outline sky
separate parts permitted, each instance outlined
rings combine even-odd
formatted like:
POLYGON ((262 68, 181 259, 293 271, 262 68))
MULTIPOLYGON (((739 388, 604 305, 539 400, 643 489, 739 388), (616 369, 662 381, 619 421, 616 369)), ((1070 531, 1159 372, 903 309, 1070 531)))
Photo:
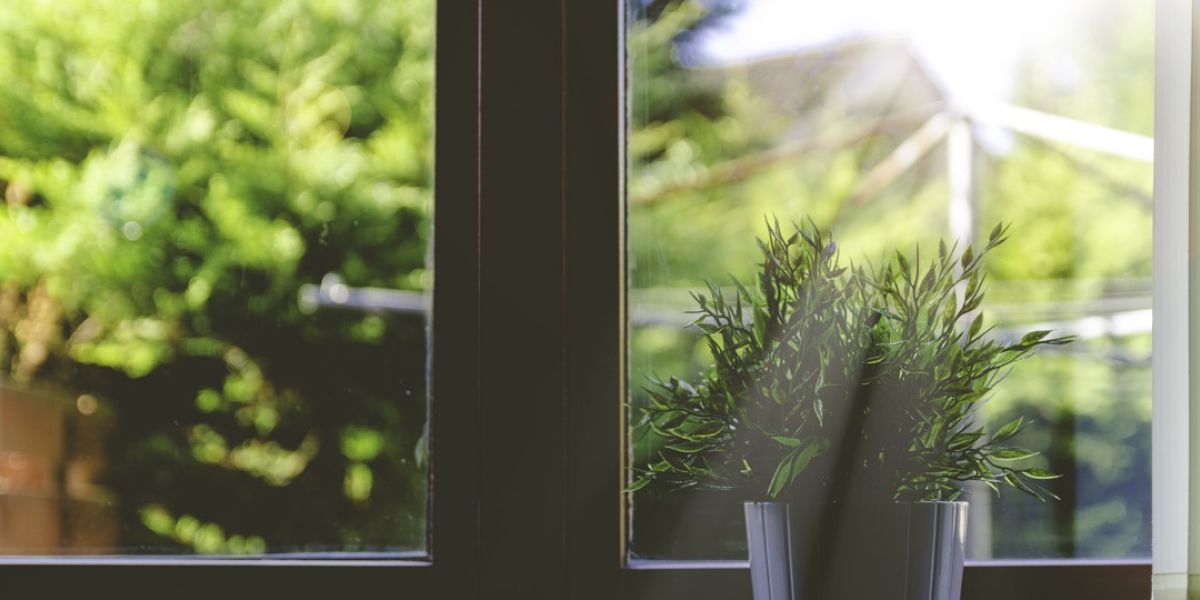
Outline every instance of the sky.
POLYGON ((722 30, 711 32, 701 50, 711 64, 733 63, 866 34, 881 34, 906 38, 956 101, 1008 101, 1016 61, 1027 51, 1037 48, 1039 56, 1054 61, 1054 69, 1066 81, 1080 77, 1078 63, 1062 42, 1073 27, 1082 26, 1084 14, 1097 0, 1016 0, 994 1, 974 0, 747 0, 745 9, 728 20, 722 30))

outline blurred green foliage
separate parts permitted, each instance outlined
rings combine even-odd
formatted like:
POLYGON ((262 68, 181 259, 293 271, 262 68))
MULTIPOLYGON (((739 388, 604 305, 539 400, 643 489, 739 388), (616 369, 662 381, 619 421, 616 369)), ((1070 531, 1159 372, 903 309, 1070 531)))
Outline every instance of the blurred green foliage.
POLYGON ((0 0, 0 308, 0 382, 90 391, 103 399, 116 418, 107 484, 118 493, 123 546, 143 551, 254 552, 273 550, 424 547, 425 471, 416 453, 425 415, 425 325, 422 317, 300 310, 298 289, 336 271, 348 284, 425 291, 432 281, 426 258, 431 210, 434 9, 432 0, 314 0, 173 2, 160 0, 0 0))

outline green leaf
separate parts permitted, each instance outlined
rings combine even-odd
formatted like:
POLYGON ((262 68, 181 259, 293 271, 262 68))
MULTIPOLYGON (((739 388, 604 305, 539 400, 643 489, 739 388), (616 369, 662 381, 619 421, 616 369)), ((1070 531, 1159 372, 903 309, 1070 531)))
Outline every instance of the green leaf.
POLYGON ((996 433, 991 436, 991 443, 997 443, 1002 442, 1016 435, 1022 428, 1024 424, 1022 417, 1019 417, 1000 428, 996 433))
POLYGON ((790 453, 781 461, 774 474, 768 490, 769 497, 775 498, 803 472, 815 457, 821 454, 828 446, 828 441, 818 441, 809 444, 801 450, 790 453))
POLYGON ((1050 480, 1060 478, 1062 474, 1057 474, 1041 468, 1032 468, 1021 471, 1023 475, 1031 479, 1042 480, 1050 480))
POLYGON ((802 443, 802 441, 798 439, 785 436, 772 436, 771 439, 783 445, 788 447, 793 448, 799 447, 802 443))
POLYGON ((797 475, 808 467, 811 461, 822 453, 828 446, 828 440, 822 440, 810 444, 796 457, 793 472, 797 475))
POLYGON ((657 426, 664 431, 676 428, 683 424, 688 418, 688 413, 681 411, 677 411, 665 421, 657 426))
POLYGON ((920 291, 923 292, 927 291, 931 289, 935 281, 935 273, 932 269, 927 272, 925 277, 923 278, 919 287, 920 291))
POLYGON ((1050 334, 1052 330, 1035 330, 1024 335, 1021 340, 1021 345, 1027 345, 1036 343, 1040 341, 1050 334))
POLYGON ((1034 451, 1021 448, 1002 448, 995 451, 989 455, 990 459, 1001 461, 1016 461, 1028 459, 1039 455, 1041 453, 1034 451))
POLYGON ((983 318, 982 314, 978 314, 972 321, 969 330, 968 335, 968 339, 974 339, 982 329, 983 322, 983 318))
POLYGON ((644 477, 636 480, 625 490, 628 493, 632 493, 642 489, 651 483, 652 479, 648 477, 644 477))
POLYGON ((704 451, 710 448, 713 444, 702 441, 681 441, 666 445, 667 450, 668 449, 687 454, 692 454, 704 451))
POLYGON ((1036 497, 1038 494, 1023 481, 1013 472, 1005 472, 1003 477, 1006 483, 1013 487, 1036 497))
POLYGON ((964 297, 969 298, 974 297, 979 288, 982 283, 981 275, 979 271, 972 271, 968 277, 967 281, 967 285, 964 297))
POLYGON ((780 493, 791 482, 792 463, 793 465, 792 456, 791 454, 779 463, 772 477, 768 490, 768 496, 775 499, 780 493))
POLYGON ((949 450, 963 450, 971 447, 982 437, 982 433, 978 432, 971 432, 967 433, 960 433, 953 436, 948 444, 949 450))
POLYGON ((963 313, 968 313, 978 308, 982 302, 982 295, 978 295, 969 299, 964 305, 962 309, 963 313))

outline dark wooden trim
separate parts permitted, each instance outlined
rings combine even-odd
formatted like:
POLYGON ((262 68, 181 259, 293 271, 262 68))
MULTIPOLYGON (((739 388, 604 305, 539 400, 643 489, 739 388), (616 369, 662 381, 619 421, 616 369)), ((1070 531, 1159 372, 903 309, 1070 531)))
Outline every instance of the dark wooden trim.
POLYGON ((1148 600, 1151 596, 1151 565, 1149 561, 1039 561, 1033 562, 1005 561, 985 562, 969 564, 964 575, 963 600, 1060 600, 1066 598, 1076 598, 1092 600, 1148 600))
POLYGON ((613 577, 623 561, 622 453, 624 448, 622 402, 625 386, 625 329, 624 198, 625 157, 623 1, 567 0, 565 21, 566 187, 566 256, 567 458, 568 550, 571 598, 590 599, 624 598, 617 593, 618 577, 613 577))
POLYGON ((563 219, 562 0, 521 0, 520 2, 482 2, 480 251, 481 255, 481 397, 479 445, 481 449, 480 586, 482 598, 554 599, 565 597, 564 411, 563 219))
POLYGON ((418 597, 436 597, 433 569, 421 567, 377 566, 314 566, 300 560, 267 567, 252 560, 222 562, 218 564, 177 564, 133 560, 120 564, 11 564, 0 567, 0 596, 7 598, 63 598, 76 597, 125 600, 169 598, 175 599, 250 598, 292 598, 316 600, 341 597, 348 589, 374 593, 403 590, 418 597))
POLYGON ((480 557, 478 543, 481 368, 480 323, 480 87, 480 0, 437 0, 435 188, 433 253, 434 265, 434 290, 431 344, 430 426, 431 430, 431 486, 428 542, 439 596, 468 598, 477 597, 477 574, 480 557))
POLYGON ((622 410, 625 374, 624 301, 624 179, 625 173, 624 44, 623 1, 570 0, 565 2, 566 204, 566 357, 568 364, 566 383, 568 458, 568 507, 570 599, 619 599, 617 573, 623 558, 623 478, 624 420, 622 410))
MULTIPOLYGON (((1151 594, 1151 566, 1149 561, 1012 561, 976 562, 967 566, 964 575, 962 600, 1050 600, 1077 599, 1100 600, 1148 600, 1151 594)), ((750 578, 746 568, 729 568, 728 564, 717 566, 710 564, 703 568, 691 568, 685 563, 646 563, 622 571, 621 599, 680 600, 702 598, 719 598, 723 600, 751 600, 750 578)), ((869 566, 864 566, 864 576, 869 576, 869 566)))
POLYGON ((752 594, 748 569, 704 568, 698 569, 680 568, 640 568, 621 570, 619 574, 621 594, 617 597, 629 600, 682 600, 708 598, 726 600, 751 600, 752 594))

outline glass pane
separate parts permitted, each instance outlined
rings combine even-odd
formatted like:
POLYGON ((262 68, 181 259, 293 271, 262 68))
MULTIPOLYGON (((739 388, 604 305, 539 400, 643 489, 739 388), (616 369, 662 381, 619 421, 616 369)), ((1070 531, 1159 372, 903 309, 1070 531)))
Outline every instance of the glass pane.
POLYGON ((969 503, 968 558, 1144 558, 1150 555, 1150 346, 1154 5, 1138 0, 978 3, 939 0, 808 2, 785 0, 630 0, 628 30, 630 105, 628 225, 631 481, 642 482, 655 465, 677 476, 656 478, 633 494, 631 549, 633 558, 746 559, 740 501, 767 499, 769 486, 724 488, 702 473, 680 474, 679 459, 705 451, 662 430, 704 426, 681 413, 649 412, 654 394, 704 396, 712 391, 714 356, 697 324, 697 292, 713 303, 710 279, 729 303, 744 300, 746 329, 761 291, 736 289, 735 279, 754 289, 763 259, 757 244, 772 219, 832 235, 839 263, 877 273, 899 253, 912 262, 937 256, 939 239, 981 252, 996 224, 1008 225, 1008 240, 984 256, 985 299, 959 326, 981 312, 989 340, 1013 344, 1025 331, 1047 329, 1077 338, 1071 344, 1041 347, 988 394, 975 421, 994 434, 1020 416, 1025 425, 1011 442, 1040 454, 1008 464, 1051 471, 1061 477, 1038 481, 1061 500, 1035 498, 1007 485, 998 495, 979 482, 960 486, 969 503))
POLYGON ((170 0, 0 0, 0 314, 0 554, 192 554, 226 556, 298 553, 421 552, 427 547, 426 311, 433 276, 427 251, 431 217, 434 6, 432 0, 312 0, 181 2, 170 0))

